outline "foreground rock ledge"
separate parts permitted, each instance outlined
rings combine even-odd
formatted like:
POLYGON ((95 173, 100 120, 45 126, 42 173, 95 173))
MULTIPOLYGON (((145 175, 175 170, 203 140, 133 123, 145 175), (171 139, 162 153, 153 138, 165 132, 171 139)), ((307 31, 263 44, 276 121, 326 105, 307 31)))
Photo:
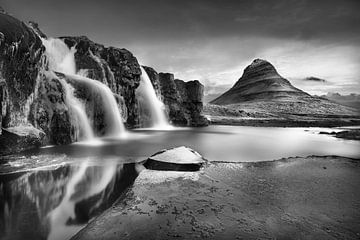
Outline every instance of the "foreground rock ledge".
POLYGON ((184 171, 198 171, 202 166, 205 162, 205 159, 197 152, 190 148, 183 146, 178 147, 166 150, 163 150, 153 155, 147 159, 144 165, 147 169, 155 170, 184 171))
POLYGON ((360 193, 358 189, 360 182, 359 173, 360 161, 341 157, 330 156, 325 157, 291 158, 271 162, 253 163, 218 163, 209 165, 201 172, 192 173, 184 172, 164 172, 149 170, 142 171, 122 200, 89 223, 85 228, 75 235, 72 239, 214 239, 358 239, 360 235, 360 193))

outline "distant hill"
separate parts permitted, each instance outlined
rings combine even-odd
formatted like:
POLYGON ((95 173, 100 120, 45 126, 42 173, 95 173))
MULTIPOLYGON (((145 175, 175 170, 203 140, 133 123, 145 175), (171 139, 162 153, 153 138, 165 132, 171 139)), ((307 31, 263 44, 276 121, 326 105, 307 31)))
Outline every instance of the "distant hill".
POLYGON ((210 102, 212 104, 225 105, 257 100, 292 100, 299 97, 309 97, 310 95, 303 91, 291 85, 291 83, 286 79, 279 75, 274 66, 266 60, 259 59, 255 59, 250 65, 246 67, 241 78, 238 80, 232 88, 214 100, 210 102))
POLYGON ((337 103, 342 105, 358 109, 359 111, 360 109, 360 94, 356 94, 354 93, 347 95, 342 95, 338 93, 328 93, 328 94, 320 96, 321 97, 337 103))
POLYGON ((233 87, 206 105, 205 104, 204 112, 212 123, 219 124, 261 125, 272 126, 339 126, 360 124, 359 112, 357 109, 339 104, 335 101, 323 97, 313 96, 295 87, 286 79, 279 75, 274 66, 266 60, 256 59, 250 65, 246 67, 240 79, 235 83, 233 87))

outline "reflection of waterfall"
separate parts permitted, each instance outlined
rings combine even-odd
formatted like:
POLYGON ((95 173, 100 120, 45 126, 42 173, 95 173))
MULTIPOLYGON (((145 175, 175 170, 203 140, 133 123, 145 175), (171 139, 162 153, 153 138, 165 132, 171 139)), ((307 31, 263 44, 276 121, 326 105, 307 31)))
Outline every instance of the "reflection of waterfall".
POLYGON ((119 159, 107 158, 99 161, 91 159, 77 159, 81 163, 75 166, 71 165, 57 166, 27 172, 19 176, 12 174, 2 176, 0 183, 0 239, 68 239, 81 229, 91 219, 97 216, 123 197, 123 193, 131 186, 142 168, 133 163, 127 164, 119 164, 119 159))
MULTIPOLYGON (((69 48, 61 39, 43 39, 43 43, 46 48, 46 52, 49 59, 49 66, 51 70, 61 72, 71 76, 74 80, 84 82, 93 89, 98 92, 102 100, 102 106, 105 111, 106 121, 106 125, 111 126, 108 130, 107 135, 119 136, 125 134, 125 129, 120 112, 119 108, 111 90, 104 84, 98 81, 81 76, 80 74, 76 72, 76 66, 74 54, 76 53, 75 47, 69 48)), ((84 104, 74 96, 74 89, 65 81, 60 81, 66 91, 67 105, 72 109, 75 114, 75 118, 81 130, 79 134, 84 139, 91 139, 94 135, 94 131, 91 126, 90 121, 86 113, 84 104)))
POLYGON ((137 90, 137 95, 141 97, 142 101, 139 102, 144 105, 150 110, 151 118, 151 123, 152 127, 159 129, 164 129, 169 128, 169 124, 164 110, 164 104, 160 101, 156 95, 155 90, 153 86, 149 77, 144 69, 140 65, 141 71, 141 79, 140 84, 137 90))
POLYGON ((93 166, 89 166, 89 162, 83 162, 71 178, 67 185, 64 197, 59 205, 49 213, 50 225, 50 232, 48 236, 48 240, 59 239, 68 239, 81 229, 84 225, 68 225, 72 221, 76 223, 76 215, 75 210, 76 204, 80 202, 104 191, 105 189, 114 178, 116 174, 116 163, 112 162, 109 163, 104 166, 100 167, 100 171, 93 166))

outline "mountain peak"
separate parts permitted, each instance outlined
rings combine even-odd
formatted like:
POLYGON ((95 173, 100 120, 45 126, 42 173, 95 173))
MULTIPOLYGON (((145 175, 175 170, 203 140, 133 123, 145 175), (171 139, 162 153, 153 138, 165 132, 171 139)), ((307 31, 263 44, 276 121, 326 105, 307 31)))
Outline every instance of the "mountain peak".
POLYGON ((276 74, 278 77, 278 74, 274 66, 269 62, 265 60, 261 59, 254 59, 252 63, 245 68, 242 78, 249 77, 256 77, 256 75, 261 74, 261 75, 266 74, 276 74))
POLYGON ((211 102, 210 103, 224 105, 238 103, 246 101, 256 101, 260 100, 270 101, 274 100, 279 101, 295 98, 299 96, 309 96, 308 94, 292 86, 290 82, 279 75, 274 66, 268 61, 261 59, 255 59, 251 64, 246 67, 241 77, 230 90, 211 102))

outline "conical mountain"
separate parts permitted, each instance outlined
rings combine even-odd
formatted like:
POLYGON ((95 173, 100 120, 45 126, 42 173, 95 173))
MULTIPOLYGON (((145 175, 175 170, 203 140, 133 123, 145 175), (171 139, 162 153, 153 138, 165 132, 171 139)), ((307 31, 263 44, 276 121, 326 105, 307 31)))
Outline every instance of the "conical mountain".
POLYGON ((258 100, 264 101, 267 100, 275 100, 284 101, 293 99, 299 97, 304 97, 302 96, 310 97, 310 95, 295 87, 286 79, 279 75, 274 66, 266 60, 259 59, 255 59, 250 65, 246 67, 242 76, 235 84, 232 88, 211 102, 213 104, 223 105, 234 104, 242 102, 258 100))

